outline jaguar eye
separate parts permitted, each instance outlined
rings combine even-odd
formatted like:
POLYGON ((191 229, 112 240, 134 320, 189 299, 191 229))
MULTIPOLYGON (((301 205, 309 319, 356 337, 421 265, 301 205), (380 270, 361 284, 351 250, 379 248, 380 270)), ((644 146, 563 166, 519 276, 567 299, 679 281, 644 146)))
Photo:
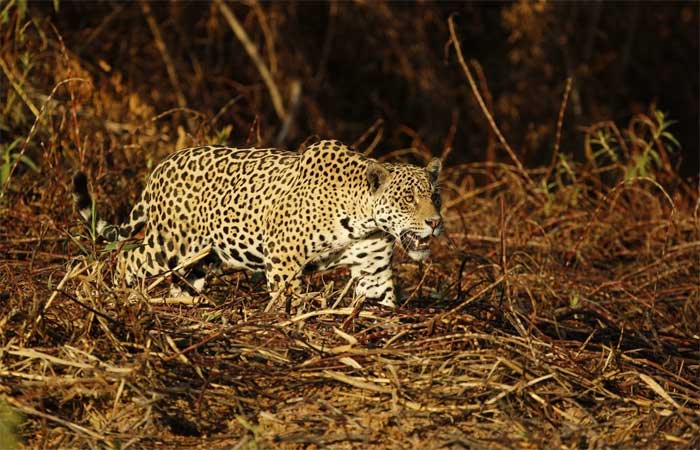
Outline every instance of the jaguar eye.
POLYGON ((411 194, 407 194, 406 196, 405 194, 404 200, 408 203, 414 203, 415 199, 413 195, 411 194))

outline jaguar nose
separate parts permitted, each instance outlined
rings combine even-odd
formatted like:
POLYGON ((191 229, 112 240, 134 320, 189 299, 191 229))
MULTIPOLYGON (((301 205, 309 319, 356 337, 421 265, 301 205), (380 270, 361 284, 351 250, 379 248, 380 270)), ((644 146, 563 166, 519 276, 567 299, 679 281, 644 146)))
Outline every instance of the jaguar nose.
POLYGON ((441 219, 437 218, 435 219, 430 219, 426 220, 426 224, 432 228, 433 230, 437 230, 441 225, 441 219))

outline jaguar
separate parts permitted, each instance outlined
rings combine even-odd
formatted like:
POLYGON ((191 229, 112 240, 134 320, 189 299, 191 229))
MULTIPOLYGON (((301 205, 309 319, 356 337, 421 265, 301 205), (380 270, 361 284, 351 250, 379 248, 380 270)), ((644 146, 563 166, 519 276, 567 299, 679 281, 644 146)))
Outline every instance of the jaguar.
POLYGON ((95 225, 97 233, 109 242, 137 238, 139 245, 125 246, 118 256, 118 275, 131 285, 155 276, 172 274, 171 296, 183 293, 173 272, 188 280, 188 289, 200 292, 204 289, 208 273, 202 269, 203 263, 215 260, 230 268, 265 272, 272 300, 300 292, 302 275, 309 270, 325 270, 342 266, 349 267, 355 294, 389 307, 395 307, 396 296, 392 272, 392 259, 398 242, 412 260, 421 261, 429 256, 431 238, 441 234, 443 226, 438 178, 441 170, 441 159, 434 158, 424 167, 403 163, 386 163, 367 157, 336 140, 324 140, 310 146, 301 153, 269 148, 233 148, 213 145, 178 150, 158 164, 151 174, 126 223, 112 226, 96 214, 86 175, 78 172, 73 181, 73 195, 78 211, 84 220, 95 225), (209 255, 191 268, 182 267, 182 262, 202 252, 209 255))

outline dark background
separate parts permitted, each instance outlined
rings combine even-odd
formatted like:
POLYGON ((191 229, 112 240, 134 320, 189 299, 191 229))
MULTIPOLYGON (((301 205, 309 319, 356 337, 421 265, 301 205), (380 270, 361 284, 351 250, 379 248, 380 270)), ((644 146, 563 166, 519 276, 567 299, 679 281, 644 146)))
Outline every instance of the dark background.
MULTIPOLYGON (((301 82, 302 100, 283 145, 294 148, 310 136, 333 137, 352 143, 378 119, 382 119, 383 137, 378 151, 421 145, 439 155, 453 120, 457 126, 450 161, 508 160, 496 144, 448 43, 447 18, 453 13, 466 59, 475 59, 483 69, 480 88, 488 87, 487 102, 507 139, 525 165, 533 166, 549 162, 555 138, 556 122, 567 77, 575 79, 565 116, 561 151, 578 159, 582 158, 583 127, 609 119, 624 128, 632 115, 656 107, 677 122, 669 129, 683 146, 673 161, 685 176, 697 175, 699 115, 698 4, 689 2, 648 2, 454 3, 440 2, 396 3, 359 1, 331 3, 296 2, 229 5, 257 47, 287 103, 293 79, 301 82)), ((213 115, 236 96, 242 97, 217 120, 218 125, 234 124, 228 144, 244 144, 252 127, 259 126, 263 144, 273 144, 281 126, 260 75, 213 2, 163 2, 150 5, 175 69, 187 107, 213 115)), ((130 92, 134 92, 157 113, 178 106, 176 94, 139 3, 93 2, 61 2, 57 13, 50 2, 28 6, 35 20, 53 23, 69 51, 76 53, 99 89, 115 90, 115 79, 130 92)), ((112 120, 125 121, 124 113, 114 110, 112 120)))

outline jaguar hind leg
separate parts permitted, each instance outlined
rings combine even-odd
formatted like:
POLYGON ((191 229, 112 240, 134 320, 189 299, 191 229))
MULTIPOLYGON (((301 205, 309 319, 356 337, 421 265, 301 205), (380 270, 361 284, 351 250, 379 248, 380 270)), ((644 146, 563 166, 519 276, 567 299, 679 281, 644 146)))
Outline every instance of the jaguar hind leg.
POLYGON ((215 251, 212 250, 203 258, 198 261, 188 269, 184 268, 177 270, 177 275, 172 275, 171 296, 183 296, 198 295, 202 294, 204 289, 210 278, 212 272, 221 273, 220 268, 221 260, 215 251), (218 270, 213 270, 215 266, 218 270), (172 295, 175 293, 179 295, 172 295))
POLYGON ((118 260, 118 269, 117 276, 125 281, 127 285, 132 286, 141 281, 164 274, 170 270, 168 266, 168 261, 164 251, 158 247, 152 244, 153 240, 147 237, 143 242, 134 246, 121 251, 118 260))

